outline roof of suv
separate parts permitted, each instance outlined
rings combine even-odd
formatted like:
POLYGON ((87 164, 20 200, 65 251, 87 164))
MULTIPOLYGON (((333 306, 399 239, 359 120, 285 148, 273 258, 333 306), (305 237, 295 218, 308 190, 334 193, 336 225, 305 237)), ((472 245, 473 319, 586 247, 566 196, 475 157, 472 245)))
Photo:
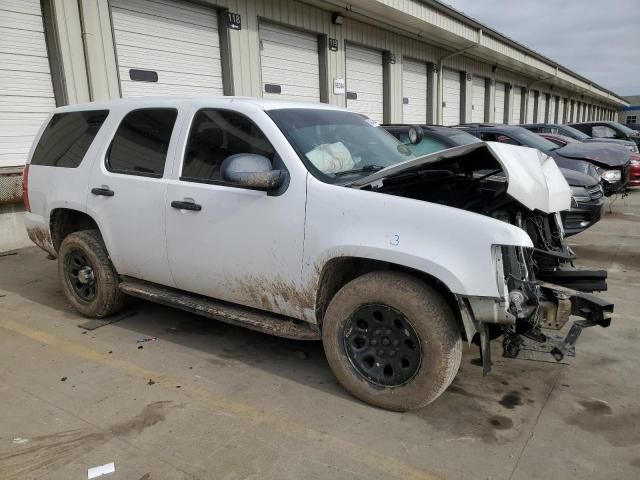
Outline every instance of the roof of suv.
POLYGON ((56 112, 103 109, 118 107, 133 107, 138 108, 179 105, 209 106, 216 105, 222 106, 236 103, 249 104, 266 111, 271 110, 290 108, 300 108, 347 111, 346 109, 328 104, 321 103, 251 97, 231 96, 162 96, 158 97, 139 97, 112 99, 64 106, 57 108, 56 112))

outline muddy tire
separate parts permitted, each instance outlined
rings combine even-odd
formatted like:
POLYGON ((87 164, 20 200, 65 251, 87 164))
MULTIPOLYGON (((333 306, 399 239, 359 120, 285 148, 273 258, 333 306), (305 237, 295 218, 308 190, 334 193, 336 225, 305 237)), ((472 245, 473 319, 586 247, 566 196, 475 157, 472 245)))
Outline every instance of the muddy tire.
POLYGON ((459 368, 462 354, 462 341, 455 317, 444 298, 430 286, 417 278, 400 272, 379 271, 366 274, 346 284, 332 299, 324 317, 322 328, 323 345, 329 364, 341 385, 362 401, 381 408, 397 411, 406 411, 424 406, 435 400, 452 382, 459 368))
POLYGON ((95 230, 85 230, 70 234, 62 241, 58 254, 58 274, 68 300, 77 311, 86 317, 97 318, 105 317, 115 312, 121 308, 124 302, 124 296, 118 288, 118 275, 110 260, 106 249, 99 233, 95 230))

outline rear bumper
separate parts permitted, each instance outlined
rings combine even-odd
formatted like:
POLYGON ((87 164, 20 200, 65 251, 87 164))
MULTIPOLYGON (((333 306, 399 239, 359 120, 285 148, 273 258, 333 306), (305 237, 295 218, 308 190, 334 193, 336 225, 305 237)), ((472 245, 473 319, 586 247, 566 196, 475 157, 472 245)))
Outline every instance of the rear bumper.
POLYGON ((49 225, 43 218, 42 216, 29 212, 25 212, 24 221, 28 236, 35 244, 54 257, 58 256, 56 252, 52 242, 49 225))

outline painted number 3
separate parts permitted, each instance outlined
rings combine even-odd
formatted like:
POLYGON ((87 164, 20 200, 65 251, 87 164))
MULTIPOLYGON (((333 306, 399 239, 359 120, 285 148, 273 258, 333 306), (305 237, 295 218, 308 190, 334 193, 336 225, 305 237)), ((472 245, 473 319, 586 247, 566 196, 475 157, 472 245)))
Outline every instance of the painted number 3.
POLYGON ((399 244, 400 239, 399 235, 392 235, 390 243, 393 246, 398 246, 399 244))

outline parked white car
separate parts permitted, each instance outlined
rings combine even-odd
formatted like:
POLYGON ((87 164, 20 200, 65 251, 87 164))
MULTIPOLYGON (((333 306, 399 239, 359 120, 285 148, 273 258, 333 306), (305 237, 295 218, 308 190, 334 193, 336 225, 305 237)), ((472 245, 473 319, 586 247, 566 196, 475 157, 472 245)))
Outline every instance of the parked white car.
POLYGON ((557 259, 567 253, 557 212, 570 206, 570 189, 552 159, 536 151, 502 144, 477 143, 415 159, 406 147, 361 115, 326 105, 225 97, 221 98, 149 98, 118 100, 57 108, 45 122, 32 149, 24 175, 27 231, 34 242, 58 259, 60 279, 67 297, 82 315, 104 318, 122 307, 125 295, 137 296, 257 330, 295 339, 322 340, 328 360, 341 384, 360 399, 385 409, 406 410, 429 404, 447 388, 459 369, 463 340, 480 344, 485 372, 491 367, 489 340, 503 334, 506 355, 518 356, 523 334, 544 344, 540 327, 561 328, 573 312, 585 318, 553 352, 558 359, 571 348, 583 325, 608 325, 612 304, 591 295, 542 283, 535 279, 537 251, 557 259))

